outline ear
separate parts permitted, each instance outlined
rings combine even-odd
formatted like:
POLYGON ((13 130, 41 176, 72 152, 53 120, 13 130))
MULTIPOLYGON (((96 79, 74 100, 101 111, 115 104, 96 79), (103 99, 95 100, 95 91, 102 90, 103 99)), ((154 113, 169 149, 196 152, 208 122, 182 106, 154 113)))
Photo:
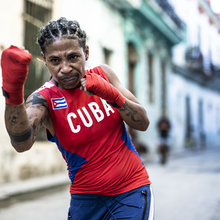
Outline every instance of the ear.
POLYGON ((89 57, 89 46, 87 44, 85 47, 85 57, 87 61, 89 57))
POLYGON ((46 65, 46 58, 43 52, 41 52, 41 55, 43 59, 44 64, 46 65))

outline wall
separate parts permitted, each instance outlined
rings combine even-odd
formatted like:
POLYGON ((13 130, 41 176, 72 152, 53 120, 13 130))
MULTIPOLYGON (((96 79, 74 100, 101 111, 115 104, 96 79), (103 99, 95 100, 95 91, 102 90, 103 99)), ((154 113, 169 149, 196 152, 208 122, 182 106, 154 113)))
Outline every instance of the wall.
MULTIPOLYGON (((180 150, 186 147, 187 145, 185 138, 186 132, 186 105, 185 100, 187 95, 190 99, 191 107, 190 111, 191 113, 191 122, 193 130, 192 133, 194 141, 194 147, 202 147, 200 135, 201 128, 199 125, 199 109, 198 104, 199 100, 203 100, 203 119, 204 123, 203 126, 206 137, 206 147, 211 147, 215 146, 219 147, 218 145, 220 137, 219 129, 220 125, 219 116, 220 96, 219 92, 212 90, 200 85, 197 83, 185 78, 180 75, 173 73, 171 79, 169 86, 169 93, 170 95, 169 104, 171 111, 170 113, 173 127, 171 136, 173 149, 180 150)), ((210 23, 208 13, 205 11, 199 11, 199 1, 195 0, 185 0, 180 3, 173 0, 169 0, 174 6, 177 13, 186 24, 187 25, 188 35, 186 42, 182 42, 182 43, 173 48, 173 61, 175 65, 185 68, 186 63, 184 57, 186 48, 190 46, 200 46, 201 51, 204 56, 204 65, 211 61, 215 65, 220 66, 220 36, 219 31, 216 25, 210 23)), ((191 71, 191 75, 193 76, 193 71, 191 71)))
MULTIPOLYGON (((54 5, 52 19, 56 20, 63 16, 69 19, 77 20, 80 24, 87 34, 87 43, 90 48, 90 55, 86 65, 89 66, 94 66, 104 62, 103 47, 112 51, 109 64, 118 76, 122 84, 126 87, 128 86, 128 52, 127 43, 131 41, 135 45, 138 55, 138 61, 135 70, 134 81, 137 98, 146 110, 151 122, 149 128, 146 132, 138 132, 138 139, 142 142, 149 148, 149 152, 154 154, 157 148, 158 136, 156 125, 161 112, 161 70, 160 65, 162 60, 166 60, 167 83, 170 82, 171 66, 171 59, 170 48, 168 48, 156 38, 152 32, 144 36, 140 33, 132 17, 125 20, 119 12, 101 0, 54 0, 54 5), (154 59, 153 69, 154 95, 154 103, 149 103, 148 95, 149 91, 148 78, 148 60, 147 55, 150 51, 153 55, 154 59)), ((20 154, 16 153, 9 143, 9 139, 5 129, 3 118, 4 112, 4 98, 0 95, 0 111, 1 115, 0 120, 1 135, 0 150, 0 167, 2 172, 0 172, 0 183, 8 181, 14 181, 41 175, 52 174, 56 172, 66 172, 66 165, 55 145, 48 142, 36 142, 30 151, 20 154)), ((9 20, 10 24, 6 29, 4 22, 0 22, 0 30, 7 30, 0 39, 0 45, 6 48, 11 44, 19 45, 23 45, 23 23, 22 19, 23 5, 23 1, 13 1, 13 9, 8 5, 12 5, 12 0, 6 1, 0 0, 0 15, 1 20, 9 20), (15 29, 11 28, 16 21, 15 29)), ((169 114, 172 114, 172 108, 167 107, 169 114)))
MULTIPOLYGON (((33 177, 51 174, 59 172, 66 172, 66 165, 60 153, 55 145, 51 143, 47 142, 37 142, 33 145, 32 149, 27 152, 21 153, 20 154, 15 151, 11 145, 8 135, 5 128, 4 121, 4 116, 5 102, 4 97, 0 94, 0 184, 6 182, 21 180, 33 177)), ((0 39, 0 56, 3 49, 8 47, 11 45, 22 46, 24 42, 23 23, 22 15, 23 11, 23 0, 17 0, 15 1, 11 0, 0 0, 0 30, 1 34, 0 39)), ((2 80, 1 67, 0 70, 0 85, 2 85, 2 80)))

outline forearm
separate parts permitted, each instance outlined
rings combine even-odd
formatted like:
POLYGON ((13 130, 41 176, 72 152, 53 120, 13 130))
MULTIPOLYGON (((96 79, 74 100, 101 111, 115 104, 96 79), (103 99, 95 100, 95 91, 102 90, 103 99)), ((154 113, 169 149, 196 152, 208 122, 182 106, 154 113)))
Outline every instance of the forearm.
POLYGON ((126 99, 126 101, 123 107, 119 109, 118 110, 118 111, 122 118, 126 123, 128 125, 132 128, 137 130, 144 131, 148 129, 149 123, 150 123, 145 110, 140 104, 132 101, 128 99, 126 99))
POLYGON ((33 144, 32 138, 33 136, 33 130, 32 130, 24 104, 24 103, 20 105, 11 105, 6 103, 5 114, 5 123, 7 131, 11 140, 12 146, 17 150, 15 151, 21 152, 29 150, 33 144))
MULTIPOLYGON (((111 85, 115 87, 119 92, 118 96, 121 97, 120 93, 121 95, 125 97, 124 102, 121 102, 122 106, 121 104, 118 109, 117 109, 121 116, 124 121, 132 128, 137 130, 144 131, 148 128, 149 124, 150 123, 146 112, 142 105, 140 104, 136 98, 130 91, 123 87, 118 78, 114 72, 109 66, 105 65, 101 65, 101 67, 107 76, 111 85)), ((115 103, 111 103, 111 105, 114 104, 115 103)), ((123 98, 120 99, 123 100, 123 98)))
POLYGON ((5 49, 2 53, 1 57, 2 79, 2 84, 3 94, 5 97, 6 104, 5 113, 5 122, 6 128, 11 140, 12 145, 18 152, 22 152, 30 149, 33 143, 31 142, 32 132, 33 134, 23 101, 24 88, 24 84, 28 73, 28 65, 31 60, 31 55, 29 52, 14 46, 10 46, 9 48, 5 49))

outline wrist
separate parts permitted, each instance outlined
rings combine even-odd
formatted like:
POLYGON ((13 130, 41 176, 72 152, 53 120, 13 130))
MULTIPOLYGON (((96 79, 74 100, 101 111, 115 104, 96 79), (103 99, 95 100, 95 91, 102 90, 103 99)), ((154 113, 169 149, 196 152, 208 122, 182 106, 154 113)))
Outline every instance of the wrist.
POLYGON ((111 105, 111 106, 116 108, 119 109, 123 107, 126 101, 126 99, 119 91, 119 94, 115 100, 116 101, 112 102, 107 101, 107 103, 111 105))
POLYGON ((18 105, 22 104, 24 100, 23 98, 24 94, 23 93, 23 89, 15 91, 9 91, 11 92, 6 91, 4 87, 2 87, 2 91, 3 95, 5 98, 6 103, 13 105, 18 105))
POLYGON ((114 86, 104 79, 102 78, 98 75, 94 73, 91 73, 86 75, 87 82, 86 83, 86 87, 88 91, 91 91, 96 95, 104 99, 112 106, 119 109, 122 108, 125 103, 126 99, 118 90, 118 89, 114 87, 114 86))
POLYGON ((119 107, 115 107, 119 109, 123 107, 126 101, 126 99, 119 91, 119 93, 115 101, 118 106, 119 107))

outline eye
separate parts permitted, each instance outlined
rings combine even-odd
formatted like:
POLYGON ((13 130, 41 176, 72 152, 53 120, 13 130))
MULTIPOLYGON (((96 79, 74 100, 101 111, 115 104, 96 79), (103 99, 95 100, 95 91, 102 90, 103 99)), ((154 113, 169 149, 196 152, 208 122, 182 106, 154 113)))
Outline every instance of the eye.
POLYGON ((78 58, 80 56, 76 55, 71 55, 70 58, 70 60, 74 60, 78 58))
POLYGON ((58 64, 59 63, 59 59, 55 58, 54 58, 49 61, 53 64, 58 64))

